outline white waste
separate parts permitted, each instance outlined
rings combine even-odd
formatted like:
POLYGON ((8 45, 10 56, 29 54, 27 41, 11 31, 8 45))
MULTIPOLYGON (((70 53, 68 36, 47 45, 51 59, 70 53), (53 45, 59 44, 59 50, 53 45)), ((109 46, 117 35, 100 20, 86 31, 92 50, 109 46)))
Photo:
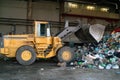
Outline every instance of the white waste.
POLYGON ((112 68, 113 69, 119 69, 119 65, 115 64, 117 65, 113 65, 112 68))
POLYGON ((39 69, 42 71, 45 69, 43 68, 39 69))
POLYGON ((73 63, 72 61, 70 64, 71 66, 75 64, 73 63))
POLYGON ((100 69, 104 69, 104 67, 100 65, 97 67, 100 69))
POLYGON ((112 68, 112 64, 108 64, 106 67, 106 69, 111 69, 112 68))

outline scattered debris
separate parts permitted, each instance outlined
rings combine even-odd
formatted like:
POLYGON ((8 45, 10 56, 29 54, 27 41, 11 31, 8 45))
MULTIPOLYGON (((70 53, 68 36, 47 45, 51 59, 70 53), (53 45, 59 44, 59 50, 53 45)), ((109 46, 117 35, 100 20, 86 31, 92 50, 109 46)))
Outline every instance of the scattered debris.
POLYGON ((120 72, 115 72, 118 74, 120 74, 120 72))
POLYGON ((66 62, 59 62, 57 65, 57 66, 62 67, 66 67, 67 66, 66 62))
POLYGON ((43 68, 39 69, 42 71, 45 69, 43 68))

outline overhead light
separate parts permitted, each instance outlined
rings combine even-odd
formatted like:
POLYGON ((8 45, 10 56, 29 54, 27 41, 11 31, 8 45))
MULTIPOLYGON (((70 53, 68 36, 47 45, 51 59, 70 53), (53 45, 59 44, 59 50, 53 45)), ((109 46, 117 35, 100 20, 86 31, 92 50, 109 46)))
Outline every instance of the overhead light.
POLYGON ((101 8, 100 10, 104 12, 108 12, 109 9, 107 8, 101 8))
POLYGON ((86 8, 89 10, 95 10, 95 7, 93 6, 87 6, 86 8))
POLYGON ((78 5, 74 3, 69 2, 68 5, 70 8, 78 8, 78 5))

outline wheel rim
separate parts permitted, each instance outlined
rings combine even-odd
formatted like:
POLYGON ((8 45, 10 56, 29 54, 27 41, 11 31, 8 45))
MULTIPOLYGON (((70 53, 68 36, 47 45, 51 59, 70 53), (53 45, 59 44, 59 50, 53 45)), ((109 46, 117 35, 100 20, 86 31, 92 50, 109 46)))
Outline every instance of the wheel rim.
POLYGON ((68 61, 71 59, 71 52, 67 51, 64 51, 62 55, 63 60, 68 61))
POLYGON ((27 51, 23 51, 21 55, 22 60, 27 61, 31 59, 32 57, 32 55, 30 51, 26 50, 27 51))

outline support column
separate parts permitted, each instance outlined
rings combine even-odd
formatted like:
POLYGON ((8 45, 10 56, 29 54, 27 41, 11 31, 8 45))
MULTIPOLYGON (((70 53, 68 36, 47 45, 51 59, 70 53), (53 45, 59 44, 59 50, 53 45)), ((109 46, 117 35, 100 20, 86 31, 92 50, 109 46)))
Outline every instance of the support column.
MULTIPOLYGON (((63 0, 59 0, 59 25, 61 25, 61 23, 63 20, 63 18, 62 14, 64 11, 64 1, 63 0)), ((61 29, 61 27, 59 27, 58 30, 59 32, 61 29)))
POLYGON ((64 1, 63 0, 59 0, 59 22, 62 22, 62 14, 64 11, 64 1))
MULTIPOLYGON (((27 3, 27 19, 28 21, 32 19, 32 0, 28 0, 27 3)), ((30 33, 32 30, 32 26, 26 26, 26 33, 30 33)))
MULTIPOLYGON (((118 5, 118 9, 119 19, 120 17, 120 0, 119 1, 118 5)), ((118 24, 116 25, 120 26, 120 18, 118 22, 117 21, 118 24)))

